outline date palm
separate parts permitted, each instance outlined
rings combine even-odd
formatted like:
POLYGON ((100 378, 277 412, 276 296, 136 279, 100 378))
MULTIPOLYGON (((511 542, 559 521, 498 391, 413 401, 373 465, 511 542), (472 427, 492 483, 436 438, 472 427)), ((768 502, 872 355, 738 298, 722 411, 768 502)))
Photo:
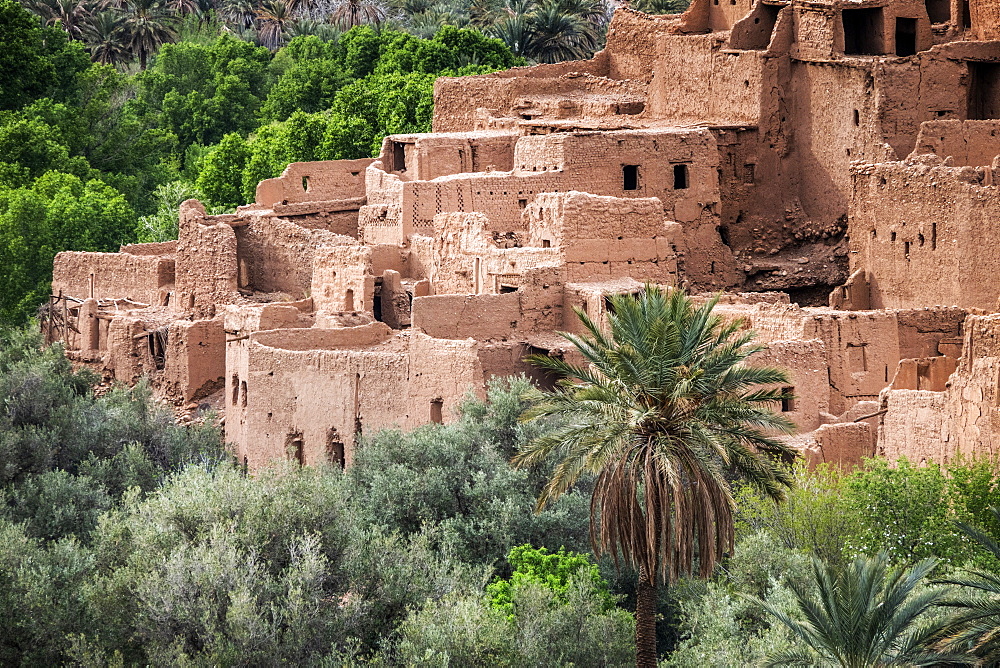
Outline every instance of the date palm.
POLYGON ((377 0, 339 0, 330 15, 330 20, 345 31, 355 26, 362 25, 371 25, 378 26, 388 18, 388 8, 386 4, 377 0))
POLYGON ((122 28, 124 22, 119 13, 109 10, 93 15, 84 28, 84 37, 92 58, 96 62, 103 64, 118 65, 128 61, 129 55, 122 28))
POLYGON ((44 21, 46 25, 59 25, 72 39, 79 39, 83 36, 86 25, 92 14, 93 7, 89 2, 78 0, 40 0, 33 5, 33 9, 44 21))
POLYGON ((926 559, 908 569, 892 567, 885 551, 871 558, 861 557, 841 568, 828 565, 818 559, 813 559, 814 594, 803 585, 790 582, 801 619, 793 618, 767 602, 752 599, 791 630, 794 635, 808 647, 809 651, 786 651, 771 657, 768 666, 839 666, 843 668, 874 668, 880 666, 970 665, 965 657, 939 654, 924 649, 936 635, 940 625, 920 622, 920 618, 945 594, 943 590, 925 589, 917 593, 916 588, 937 563, 935 559, 926 559))
POLYGON ((162 44, 175 41, 177 37, 175 26, 176 20, 174 16, 167 12, 159 0, 127 0, 121 4, 123 16, 122 32, 131 55, 139 60, 141 69, 145 69, 149 58, 157 51, 162 44))
MULTIPOLYGON (((968 652, 981 660, 984 665, 997 665, 1000 661, 1000 575, 986 570, 976 569, 963 576, 943 579, 938 582, 962 588, 959 593, 937 604, 955 609, 956 615, 949 621, 942 634, 942 645, 950 650, 968 652)), ((981 530, 964 523, 958 523, 963 532, 978 542, 1000 561, 1000 547, 995 538, 981 530)), ((993 507, 991 510, 1000 522, 1000 511, 993 507)))
POLYGON ((777 500, 792 483, 790 473, 775 460, 777 456, 792 457, 792 451, 769 433, 792 431, 791 423, 771 410, 785 396, 781 390, 766 387, 789 382, 784 371, 769 367, 751 367, 744 362, 761 348, 739 320, 727 322, 712 313, 717 297, 699 307, 680 290, 667 291, 648 284, 641 294, 611 296, 607 330, 578 310, 586 334, 563 334, 581 354, 586 365, 543 356, 530 356, 529 361, 562 378, 554 393, 535 392, 525 420, 557 418, 562 425, 526 445, 513 459, 516 466, 533 466, 555 460, 553 471, 538 500, 539 509, 557 499, 584 475, 596 475, 591 504, 591 540, 594 551, 623 561, 638 571, 636 623, 637 665, 654 666, 656 662, 655 615, 658 585, 696 568, 701 578, 711 575, 718 560, 733 548, 734 501, 727 475, 741 475, 777 500))
POLYGON ((288 29, 295 20, 294 12, 291 4, 283 0, 273 0, 263 4, 257 12, 257 16, 259 20, 258 29, 258 39, 261 45, 275 51, 285 43, 288 29))

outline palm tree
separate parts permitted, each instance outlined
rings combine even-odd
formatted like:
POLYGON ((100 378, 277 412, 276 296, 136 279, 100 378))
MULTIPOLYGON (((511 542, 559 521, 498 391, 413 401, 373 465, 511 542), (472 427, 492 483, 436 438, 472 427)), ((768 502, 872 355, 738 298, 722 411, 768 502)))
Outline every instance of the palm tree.
POLYGON ((40 0, 33 5, 34 11, 43 19, 46 25, 59 25, 72 39, 80 39, 83 35, 86 24, 92 13, 93 6, 85 0, 40 0))
POLYGON ((379 25, 386 20, 389 12, 387 6, 379 0, 339 0, 330 16, 330 20, 346 31, 355 26, 362 25, 379 25))
POLYGON ((288 27, 295 21, 292 6, 284 0, 273 0, 264 3, 257 11, 257 16, 259 20, 258 29, 258 37, 260 44, 272 50, 276 50, 285 43, 288 27))
POLYGON ((154 54, 162 44, 174 41, 177 37, 175 26, 175 18, 164 9, 159 0, 127 0, 121 4, 124 19, 121 29, 125 37, 125 41, 132 56, 139 59, 140 67, 145 69, 150 56, 154 54))
POLYGON ((92 16, 84 28, 85 41, 94 61, 103 64, 117 65, 126 62, 129 56, 122 29, 124 21, 119 13, 112 11, 103 11, 92 16))
POLYGON ((576 311, 587 333, 581 335, 563 334, 583 356, 586 366, 544 356, 530 356, 531 363, 562 377, 554 393, 535 392, 524 420, 558 418, 562 425, 526 445, 513 459, 516 466, 534 466, 555 458, 555 467, 539 498, 538 509, 556 500, 584 475, 596 475, 591 504, 591 541, 596 554, 610 554, 618 565, 620 557, 638 571, 636 644, 638 666, 656 666, 655 613, 658 583, 669 581, 697 566, 700 577, 710 576, 718 560, 732 549, 734 502, 727 475, 740 474, 777 500, 792 483, 791 475, 770 455, 793 456, 792 450, 766 432, 790 432, 792 424, 771 411, 784 392, 766 387, 788 382, 785 372, 774 368, 747 366, 744 360, 762 349, 739 320, 726 322, 712 313, 717 297, 698 307, 683 292, 647 285, 641 294, 609 296, 608 332, 583 312, 576 311))
MULTIPOLYGON (((953 651, 968 652, 980 659, 983 665, 996 665, 1000 660, 1000 576, 992 572, 976 569, 965 576, 942 579, 939 583, 962 587, 965 591, 957 596, 941 601, 938 605, 956 609, 956 615, 948 621, 941 638, 943 647, 953 651)), ((965 523, 957 523, 962 531, 985 547, 993 556, 1000 560, 1000 544, 990 535, 965 523)), ((1000 522, 1000 510, 991 507, 991 511, 1000 522)))
POLYGON ((813 558, 813 573, 818 596, 814 595, 803 586, 790 582, 802 620, 791 618, 781 610, 759 599, 752 599, 791 630, 795 636, 810 648, 811 652, 790 650, 771 657, 768 666, 810 666, 831 665, 846 668, 866 668, 880 666, 934 665, 946 661, 953 665, 969 665, 963 657, 937 654, 924 649, 936 635, 940 625, 920 624, 918 618, 940 599, 945 591, 929 589, 914 594, 915 588, 936 565, 936 559, 926 559, 908 569, 890 567, 888 554, 881 552, 873 558, 860 557, 841 569, 813 558))

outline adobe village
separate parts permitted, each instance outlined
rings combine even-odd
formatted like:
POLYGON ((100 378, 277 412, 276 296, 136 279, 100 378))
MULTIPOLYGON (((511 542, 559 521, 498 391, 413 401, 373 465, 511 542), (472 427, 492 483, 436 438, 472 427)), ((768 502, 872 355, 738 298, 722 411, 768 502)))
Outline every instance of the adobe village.
POLYGON ((177 242, 123 246, 118 253, 63 252, 55 260, 49 340, 65 339, 70 355, 128 383, 148 374, 158 395, 181 406, 223 392, 226 439, 251 469, 278 457, 350 465, 356 437, 362 431, 446 421, 469 390, 480 393, 492 376, 526 373, 544 386, 552 382, 522 360, 528 353, 571 354, 558 332, 579 327, 573 308, 604 318, 608 295, 638 292, 646 281, 706 294, 725 289, 720 311, 746 319, 770 348, 760 359, 789 369, 795 397, 780 407, 800 428, 792 440, 812 462, 855 462, 871 454, 945 462, 960 453, 996 454, 1000 441, 1000 227, 1000 40, 1000 5, 972 0, 695 0, 683 15, 653 16, 619 8, 603 50, 592 59, 436 82, 434 133, 386 137, 378 159, 298 163, 257 187, 256 202, 230 215, 208 216, 197 200, 182 204, 177 242))

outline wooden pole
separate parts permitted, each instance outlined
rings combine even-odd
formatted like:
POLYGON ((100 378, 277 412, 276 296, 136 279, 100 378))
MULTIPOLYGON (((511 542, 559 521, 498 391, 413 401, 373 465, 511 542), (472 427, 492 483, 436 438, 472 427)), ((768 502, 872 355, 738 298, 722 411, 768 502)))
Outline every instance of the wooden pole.
MULTIPOLYGON (((63 300, 63 330, 64 328, 63 337, 63 342, 68 345, 68 334, 69 330, 68 315, 68 300, 63 300)), ((62 299, 62 290, 60 290, 60 299, 62 299)))
POLYGON ((47 321, 46 344, 52 344, 54 308, 54 297, 50 293, 49 302, 49 307, 47 317, 47 321))

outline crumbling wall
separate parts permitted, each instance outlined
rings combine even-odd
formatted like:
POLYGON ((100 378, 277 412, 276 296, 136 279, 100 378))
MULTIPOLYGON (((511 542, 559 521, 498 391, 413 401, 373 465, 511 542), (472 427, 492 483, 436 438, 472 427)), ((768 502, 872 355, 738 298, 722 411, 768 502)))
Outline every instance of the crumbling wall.
POLYGON ((334 463, 337 452, 343 452, 343 464, 351 463, 358 433, 393 427, 410 428, 431 422, 448 422, 469 389, 482 391, 482 373, 473 341, 441 341, 413 332, 390 336, 391 330, 382 323, 338 330, 281 330, 254 334, 249 347, 245 440, 237 452, 254 468, 276 459, 299 459, 303 464, 334 463))
POLYGON ((226 367, 226 337, 221 314, 210 320, 189 321, 179 320, 170 323, 167 329, 167 346, 165 352, 165 361, 160 388, 163 395, 179 401, 190 401, 205 397, 224 386, 224 378, 226 367))
POLYGON ((97 299, 125 299, 148 305, 161 305, 166 304, 170 290, 174 287, 174 258, 155 255, 135 255, 127 253, 66 252, 58 253, 54 261, 52 287, 53 292, 81 298, 93 297, 97 299))
POLYGON ((372 311, 374 292, 374 277, 372 271, 372 251, 370 247, 357 244, 349 245, 328 246, 315 249, 312 267, 312 279, 310 291, 316 311, 372 311))
POLYGON ((285 293, 291 299, 300 299, 308 293, 312 282, 313 260, 318 247, 329 245, 357 244, 354 239, 319 229, 309 229, 278 218, 254 217, 248 225, 235 228, 238 260, 238 288, 249 292, 272 293, 285 293))
POLYGON ((256 188, 255 206, 259 208, 270 208, 277 203, 285 205, 305 202, 317 202, 365 197, 365 170, 374 161, 370 159, 359 159, 292 163, 287 166, 280 177, 261 181, 256 188))
POLYGON ((211 225, 212 218, 206 217, 203 205, 195 200, 188 200, 181 204, 179 215, 179 238, 177 247, 175 284, 176 308, 188 310, 198 317, 209 318, 214 316, 217 304, 237 303, 240 299, 237 280, 238 257, 236 236, 232 227, 223 221, 211 225))
POLYGON ((943 120, 922 122, 912 158, 924 154, 932 154, 944 159, 951 158, 949 166, 959 167, 966 166, 978 167, 994 165, 994 159, 1000 154, 1000 120, 943 120))
POLYGON ((854 181, 849 228, 852 271, 862 270, 868 282, 870 306, 874 308, 913 307, 931 304, 955 305, 960 307, 994 309, 1000 293, 991 278, 1000 270, 1000 247, 981 241, 991 237, 1000 212, 991 168, 947 167, 937 156, 922 156, 908 161, 856 166, 853 176, 854 181))

